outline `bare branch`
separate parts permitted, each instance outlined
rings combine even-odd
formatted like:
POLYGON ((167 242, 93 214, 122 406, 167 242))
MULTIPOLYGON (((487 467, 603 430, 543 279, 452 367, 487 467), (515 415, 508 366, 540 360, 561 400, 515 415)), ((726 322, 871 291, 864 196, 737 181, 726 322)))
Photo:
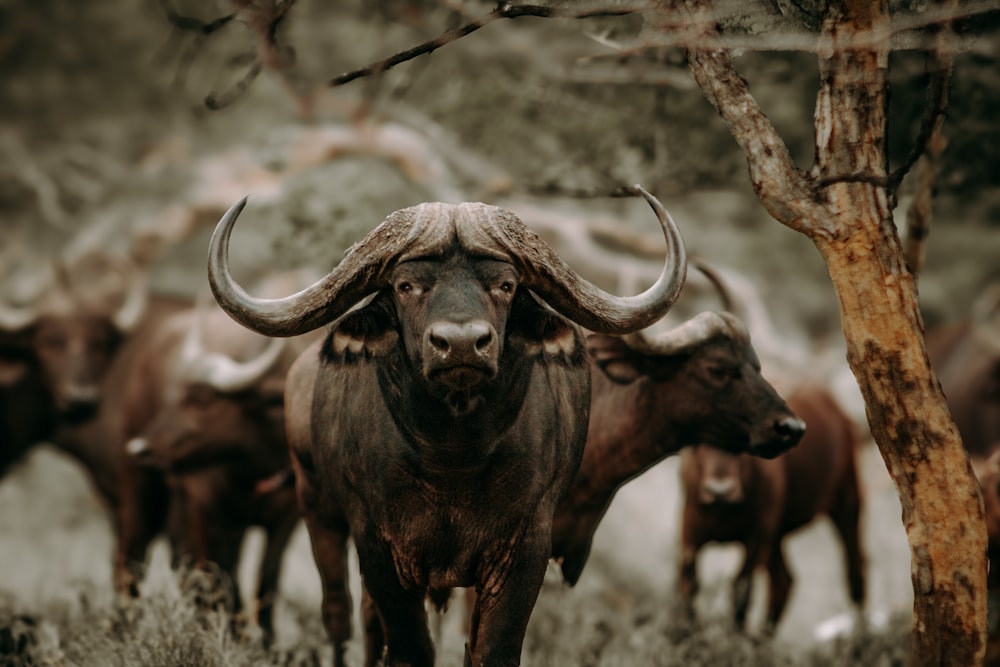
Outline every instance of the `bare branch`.
MULTIPOLYGON (((948 102, 948 94, 953 66, 953 54, 951 34, 951 26, 947 24, 938 29, 935 42, 936 46, 932 54, 928 55, 929 82, 927 93, 927 101, 922 118, 919 132, 904 163, 889 175, 889 192, 894 195, 905 176, 917 161, 927 150, 933 136, 940 133, 943 123, 948 102)), ((950 5, 955 6, 954 0, 950 5)))
MULTIPOLYGON (((935 27, 950 24, 998 11, 996 0, 971 0, 958 6, 937 6, 918 13, 896 15, 884 26, 865 34, 852 36, 852 45, 857 48, 875 48, 890 43, 892 50, 933 50, 937 49, 935 27)), ((814 53, 828 52, 836 47, 832 38, 806 29, 783 25, 779 31, 764 31, 752 34, 732 32, 720 33, 719 37, 726 48, 735 51, 798 51, 814 53)), ((626 41, 616 43, 619 50, 633 50, 643 47, 697 48, 699 37, 686 29, 681 21, 674 22, 642 36, 642 41, 633 44, 626 41)), ((713 11, 714 21, 721 22, 727 15, 713 11)), ((954 48, 973 48, 970 43, 953 44, 954 48)), ((764 18, 763 14, 756 16, 750 14, 747 19, 764 18)))
POLYGON ((65 230, 69 223, 69 217, 61 201, 60 192, 55 179, 50 176, 20 138, 8 131, 0 134, 0 154, 5 156, 11 165, 17 165, 13 175, 20 183, 35 194, 42 217, 54 227, 65 230))
POLYGON ((237 82, 225 92, 208 94, 203 100, 206 107, 213 110, 220 109, 231 104, 244 94, 251 84, 264 69, 276 72, 286 90, 299 107, 299 114, 304 120, 312 117, 312 100, 310 95, 303 94, 292 84, 290 70, 295 61, 295 55, 292 49, 278 44, 277 31, 297 0, 269 0, 265 2, 255 2, 251 0, 229 0, 237 11, 205 23, 179 14, 170 7, 169 0, 159 0, 169 22, 183 32, 194 33, 195 40, 190 49, 182 54, 181 65, 187 70, 194 53, 209 36, 236 19, 245 24, 256 40, 256 46, 246 59, 247 69, 237 82))
POLYGON ((217 31, 226 25, 237 16, 235 13, 228 14, 208 22, 204 22, 194 18, 181 15, 175 11, 168 0, 160 0, 161 7, 167 19, 173 26, 182 31, 187 32, 193 32, 203 36, 209 35, 217 31))
POLYGON ((466 36, 499 19, 514 19, 523 17, 580 19, 611 16, 620 16, 638 12, 640 8, 604 8, 597 6, 573 9, 557 8, 539 5, 512 5, 502 1, 491 13, 480 19, 443 33, 435 38, 360 69, 344 73, 332 79, 328 84, 332 87, 343 85, 357 79, 383 72, 422 55, 427 55, 444 46, 466 36))
MULTIPOLYGON (((750 92, 747 83, 737 72, 728 51, 721 43, 710 7, 704 0, 693 0, 682 7, 687 14, 688 35, 697 46, 688 50, 689 67, 709 102, 715 107, 746 154, 752 184, 761 202, 773 217, 787 226, 805 233, 809 225, 816 224, 809 212, 815 205, 814 191, 805 174, 795 167, 785 144, 750 92)), ((666 23, 674 21, 675 8, 664 7, 657 18, 666 23)))

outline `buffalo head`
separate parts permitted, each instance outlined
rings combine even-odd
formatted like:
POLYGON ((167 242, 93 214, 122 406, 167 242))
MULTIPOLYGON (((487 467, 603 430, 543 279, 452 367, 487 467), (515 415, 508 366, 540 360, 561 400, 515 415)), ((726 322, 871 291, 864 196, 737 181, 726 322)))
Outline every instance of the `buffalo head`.
POLYGON ((47 280, 47 287, 35 302, 26 306, 0 305, 0 329, 7 332, 23 332, 30 335, 39 367, 58 410, 66 417, 86 417, 94 413, 100 397, 100 384, 123 337, 137 324, 145 309, 147 296, 146 282, 136 266, 125 260, 91 253, 70 263, 55 263, 47 280))
POLYGON ((638 382, 663 383, 670 391, 644 391, 649 402, 665 402, 659 409, 652 405, 647 411, 652 419, 664 418, 670 421, 659 430, 671 433, 674 440, 682 444, 707 443, 732 452, 747 452, 770 459, 797 444, 806 426, 789 408, 773 387, 760 375, 760 364, 743 323, 730 313, 706 312, 654 338, 640 332, 619 338, 596 335, 588 337, 588 348, 598 366, 608 378, 619 384, 638 382))
POLYGON ((752 460, 748 458, 707 445, 700 444, 689 448, 683 455, 688 459, 685 468, 686 474, 694 478, 686 480, 686 484, 692 488, 700 505, 722 507, 743 504, 746 494, 747 477, 752 473, 752 460))
POLYGON ((580 277, 511 212, 481 203, 448 204, 428 203, 395 212, 347 252, 340 264, 328 275, 295 295, 280 299, 252 298, 233 281, 228 270, 227 249, 231 230, 246 201, 239 202, 221 220, 210 245, 209 280, 220 306, 236 320, 265 336, 290 336, 306 332, 340 318, 324 352, 334 357, 378 356, 400 346, 414 375, 422 379, 428 391, 449 403, 457 414, 470 412, 479 401, 479 389, 497 375, 508 345, 517 344, 554 355, 576 353, 576 333, 545 306, 592 330, 623 334, 659 320, 677 297, 687 270, 682 240, 676 227, 658 200, 639 188, 660 221, 669 252, 657 283, 637 297, 619 297, 606 293, 580 277))
POLYGON ((258 444, 272 437, 272 424, 280 421, 284 378, 277 367, 288 342, 284 339, 265 340, 237 326, 216 308, 209 310, 208 304, 201 304, 168 320, 159 334, 165 345, 156 348, 163 362, 167 364, 158 412, 142 432, 127 443, 125 450, 140 463, 173 472, 258 454, 258 444))

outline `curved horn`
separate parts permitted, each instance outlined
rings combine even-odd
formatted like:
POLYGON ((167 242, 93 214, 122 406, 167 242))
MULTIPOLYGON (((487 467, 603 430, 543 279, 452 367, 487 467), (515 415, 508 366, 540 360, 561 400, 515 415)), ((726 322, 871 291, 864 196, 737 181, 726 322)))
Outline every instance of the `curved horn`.
POLYGON ((735 310, 737 302, 728 284, 719 272, 713 267, 700 257, 694 257, 689 260, 692 265, 707 278, 716 290, 720 297, 723 306, 723 310, 737 314, 735 310))
POLYGON ((234 319, 250 329, 267 336, 293 336, 309 332, 334 320, 363 298, 380 287, 387 277, 389 261, 409 239, 404 225, 395 224, 394 213, 360 242, 351 247, 334 270, 312 285, 288 297, 273 299, 256 298, 249 295, 231 276, 228 259, 228 245, 232 229, 247 201, 245 197, 227 211, 216 227, 210 242, 208 269, 209 283, 219 305, 234 319))
POLYGON ((610 334, 623 334, 649 326, 663 317, 676 300, 685 281, 687 265, 685 246, 679 231, 671 216, 657 199, 637 184, 634 188, 644 197, 656 215, 661 227, 667 247, 665 262, 657 281, 643 293, 630 297, 620 297, 607 293, 581 277, 567 265, 551 248, 536 237, 528 243, 522 242, 517 248, 526 284, 557 311, 591 331, 610 334))
POLYGON ((995 355, 1000 355, 1000 283, 995 283, 986 289, 974 302, 971 309, 972 313, 972 334, 985 348, 995 355))
POLYGON ((210 243, 208 266, 209 282, 219 304, 231 317, 250 329, 269 336, 291 336, 309 332, 343 315, 351 306, 386 284, 392 266, 411 245, 417 258, 423 250, 439 249, 458 239, 461 244, 514 261, 520 268, 525 284, 559 312, 583 326, 598 332, 620 334, 646 327, 661 318, 677 298, 686 276, 686 253, 678 228, 658 200, 640 187, 636 187, 656 213, 667 243, 667 258, 656 284, 636 297, 620 297, 609 294, 580 277, 556 253, 514 215, 497 208, 479 204, 449 205, 427 204, 395 212, 350 249, 336 268, 316 283, 289 297, 274 299, 253 298, 232 279, 228 264, 228 245, 233 225, 246 203, 246 197, 231 208, 220 221, 210 243), (489 208, 487 225, 480 224, 483 207, 489 208), (448 225, 433 224, 444 215, 448 216, 448 225), (474 224, 466 224, 466 216, 476 217, 474 224))
POLYGON ((643 354, 665 356, 677 354, 715 337, 724 336, 732 338, 748 339, 749 335, 745 326, 740 319, 728 312, 707 311, 700 314, 678 326, 652 338, 641 331, 621 337, 623 341, 635 351, 643 354))
POLYGON ((130 262, 125 262, 122 269, 124 282, 129 285, 121 306, 112 315, 111 319, 116 328, 120 331, 128 333, 134 329, 146 311, 148 300, 148 283, 147 276, 134 264, 130 262))
POLYGON ((287 345, 287 339, 272 338, 263 352, 253 359, 239 363, 227 355, 206 350, 202 343, 204 321, 207 313, 203 300, 200 296, 192 314, 193 320, 189 328, 182 346, 182 374, 185 381, 205 383, 222 393, 234 393, 251 387, 263 378, 280 358, 287 345))
POLYGON ((0 302, 0 330, 8 332, 14 332, 22 330, 32 325, 38 319, 40 312, 33 306, 18 307, 0 302))
POLYGON ((41 315, 47 298, 55 288, 54 266, 35 257, 23 241, 22 235, 18 235, 5 245, 0 254, 0 265, 5 269, 0 279, 4 286, 5 298, 0 300, 0 330, 10 332, 20 331, 32 325, 41 315), (21 270, 26 264, 31 266, 34 270, 30 272, 21 270), (14 302, 28 304, 15 306, 7 298, 14 302))

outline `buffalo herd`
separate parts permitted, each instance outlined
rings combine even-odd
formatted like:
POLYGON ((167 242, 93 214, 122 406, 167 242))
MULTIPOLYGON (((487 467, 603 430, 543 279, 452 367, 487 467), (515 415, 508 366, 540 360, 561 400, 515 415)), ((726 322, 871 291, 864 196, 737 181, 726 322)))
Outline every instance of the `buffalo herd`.
MULTIPOLYGON (((864 501, 855 461, 863 434, 822 382, 768 378, 725 282, 705 262, 692 261, 717 287, 723 306, 653 332, 680 296, 689 264, 680 231, 659 200, 636 185, 658 221, 666 246, 654 285, 636 296, 615 296, 586 280, 515 214, 492 205, 427 203, 394 212, 351 248, 328 275, 276 271, 244 289, 229 272, 229 241, 246 199, 233 206, 218 224, 209 247, 208 286, 197 298, 150 292, 142 271, 125 260, 105 260, 118 288, 73 278, 81 262, 54 264, 41 295, 28 304, 0 301, 0 470, 7 470, 37 442, 48 441, 82 463, 110 514, 116 538, 112 569, 121 596, 138 597, 151 541, 164 534, 177 569, 217 568, 234 612, 256 619, 266 643, 274 636, 273 610, 285 547, 300 520, 307 528, 322 587, 321 617, 338 665, 345 664, 345 643, 354 636, 348 562, 349 545, 357 551, 367 665, 434 665, 435 646, 427 609, 445 605, 454 588, 468 589, 466 665, 519 665, 527 626, 551 561, 570 587, 581 579, 598 526, 621 487, 670 455, 679 454, 682 521, 677 589, 685 608, 694 615, 698 553, 709 542, 740 542, 746 554, 732 587, 732 615, 745 625, 754 570, 765 568, 769 582, 766 630, 780 621, 793 581, 782 550, 783 538, 822 515, 830 518, 843 547, 848 596, 860 609, 865 603, 865 556, 858 529, 864 501), (252 601, 242 601, 234 582, 243 534, 252 526, 263 527, 266 541, 252 601)), ((928 331, 928 351, 983 488, 990 530, 990 561, 1000 554, 1000 298, 987 292, 966 321, 928 331)), ((990 592, 1000 600, 1000 579, 991 567, 990 592)))

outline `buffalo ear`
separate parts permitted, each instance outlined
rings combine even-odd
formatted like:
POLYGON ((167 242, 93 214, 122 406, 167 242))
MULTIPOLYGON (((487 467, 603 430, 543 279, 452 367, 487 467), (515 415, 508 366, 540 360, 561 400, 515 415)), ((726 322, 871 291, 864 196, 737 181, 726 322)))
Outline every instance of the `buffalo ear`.
POLYGON ((8 360, 0 359, 0 387, 8 387, 16 384, 26 377, 31 370, 29 364, 26 362, 14 360, 8 360))
POLYGON ((629 384, 640 378, 644 373, 639 356, 620 337, 594 333, 587 336, 587 349, 592 359, 607 377, 618 384, 629 384))
POLYGON ((369 303, 361 307, 350 311, 334 323, 323 345, 321 353, 324 360, 334 364, 349 364, 385 355, 394 348, 398 340, 397 322, 393 311, 391 302, 384 293, 380 293, 369 303))
POLYGON ((574 365, 585 363, 585 351, 581 333, 577 326, 544 305, 532 293, 525 291, 519 291, 515 299, 508 322, 509 335, 511 339, 525 346, 528 354, 539 354, 544 360, 574 365))

